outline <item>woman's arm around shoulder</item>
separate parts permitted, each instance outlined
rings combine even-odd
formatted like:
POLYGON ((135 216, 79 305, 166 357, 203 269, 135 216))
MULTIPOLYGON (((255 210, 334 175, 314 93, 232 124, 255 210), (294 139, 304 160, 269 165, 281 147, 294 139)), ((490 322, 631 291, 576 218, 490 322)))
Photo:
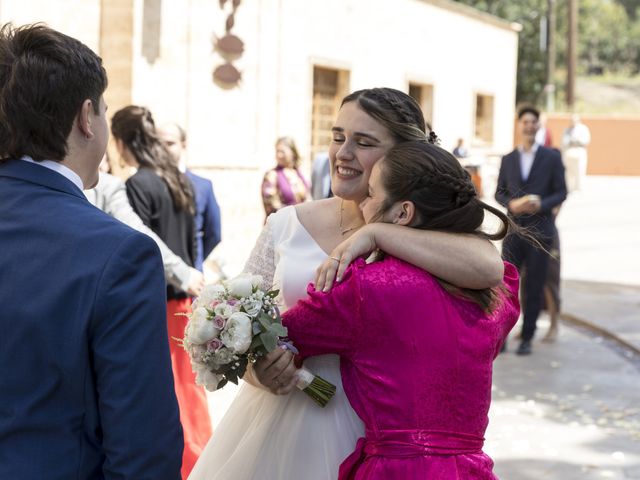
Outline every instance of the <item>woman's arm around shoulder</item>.
POLYGON ((476 289, 490 288, 498 285, 503 277, 504 267, 500 254, 492 243, 488 240, 472 234, 455 234, 429 230, 425 230, 384 223, 373 223, 364 226, 332 251, 329 259, 322 265, 316 278, 316 288, 321 289, 331 288, 334 278, 340 280, 347 267, 356 257, 369 254, 377 248, 389 254, 414 265, 458 287, 476 289), (330 257, 339 258, 339 263, 335 261, 330 257))

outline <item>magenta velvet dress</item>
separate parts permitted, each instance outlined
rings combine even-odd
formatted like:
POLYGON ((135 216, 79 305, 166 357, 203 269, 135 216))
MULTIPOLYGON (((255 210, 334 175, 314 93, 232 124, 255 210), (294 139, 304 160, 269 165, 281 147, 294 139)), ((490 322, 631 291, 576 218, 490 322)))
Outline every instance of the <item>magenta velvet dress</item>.
POLYGON ((445 291, 432 276, 418 268, 392 257, 386 257, 383 261, 369 264, 360 259, 349 268, 342 282, 328 293, 316 292, 310 284, 308 297, 283 314, 283 322, 289 329, 289 335, 303 356, 337 353, 341 356, 341 370, 345 392, 354 409, 365 423, 367 435, 358 441, 354 451, 340 466, 339 480, 440 479, 495 479, 492 460, 482 451, 491 398, 492 362, 519 315, 517 270, 505 262, 504 285, 506 289, 499 307, 489 316, 473 303, 455 297, 445 291))

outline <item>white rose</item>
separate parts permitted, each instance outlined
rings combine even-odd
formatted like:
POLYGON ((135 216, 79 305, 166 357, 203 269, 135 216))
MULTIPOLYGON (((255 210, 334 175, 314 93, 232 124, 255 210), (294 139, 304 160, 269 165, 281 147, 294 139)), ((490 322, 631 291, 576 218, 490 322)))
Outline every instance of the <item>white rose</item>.
POLYGON ((196 374, 196 383, 205 387, 208 391, 213 391, 217 390, 217 384, 223 379, 222 375, 218 375, 212 372, 204 365, 198 364, 194 370, 196 374))
POLYGON ((251 316, 251 317, 255 317, 260 311, 262 309, 263 303, 260 299, 251 299, 250 300, 243 302, 243 306, 247 314, 251 316))
POLYGON ((260 289, 263 283, 263 277, 260 275, 252 275, 251 277, 252 287, 260 289))
POLYGON ((220 316, 226 319, 230 317, 234 311, 234 310, 231 306, 226 303, 221 303, 217 305, 216 305, 213 310, 216 316, 220 316))
POLYGON ((218 367, 226 365, 238 359, 235 357, 234 352, 227 348, 223 347, 215 352, 213 356, 213 360, 218 367))
POLYGON ((204 287, 200 295, 195 303, 199 306, 203 307, 208 306, 215 301, 219 301, 223 299, 226 291, 223 285, 217 284, 209 284, 204 287))
POLYGON ((208 313, 206 309, 201 307, 195 309, 191 315, 189 323, 186 329, 186 334, 189 341, 196 344, 203 344, 212 339, 218 336, 219 330, 216 328, 214 323, 208 319, 208 313))
POLYGON ((226 284, 230 294, 238 298, 247 297, 251 295, 253 290, 253 276, 246 274, 242 274, 227 281, 226 284))
POLYGON ((252 325, 251 319, 245 312, 234 312, 229 318, 225 330, 221 333, 220 338, 225 345, 233 352, 239 354, 245 353, 250 347, 252 340, 252 325))

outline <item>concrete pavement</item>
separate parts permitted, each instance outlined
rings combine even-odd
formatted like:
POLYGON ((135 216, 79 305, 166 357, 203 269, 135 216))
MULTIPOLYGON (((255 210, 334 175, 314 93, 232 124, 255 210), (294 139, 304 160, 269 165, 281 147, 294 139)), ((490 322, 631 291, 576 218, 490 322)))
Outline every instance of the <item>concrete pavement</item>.
MULTIPOLYGON (((522 358, 508 352, 497 359, 495 366, 493 399, 486 448, 496 462, 495 472, 504 480, 640 479, 640 364, 633 349, 640 349, 640 214, 633 208, 635 197, 640 190, 640 178, 618 177, 588 177, 584 190, 570 196, 562 209, 558 221, 561 237, 562 259, 562 310, 567 318, 583 324, 588 329, 576 329, 563 322, 557 342, 552 344, 534 342, 534 355, 522 358), (625 348, 610 339, 618 339, 631 348, 625 348)), ((547 323, 544 315, 540 321, 539 338, 543 336, 547 323)), ((518 342, 511 341, 512 350, 518 342)))

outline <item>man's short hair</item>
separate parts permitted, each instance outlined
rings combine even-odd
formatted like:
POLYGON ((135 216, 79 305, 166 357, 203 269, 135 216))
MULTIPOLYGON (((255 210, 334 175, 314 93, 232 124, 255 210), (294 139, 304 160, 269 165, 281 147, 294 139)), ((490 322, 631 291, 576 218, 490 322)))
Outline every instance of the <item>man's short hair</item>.
POLYGON ((99 113, 100 99, 107 86, 107 76, 100 57, 79 41, 52 29, 43 24, 35 24, 18 27, 6 23, 0 30, 0 159, 18 158, 26 154, 36 160, 63 160, 67 154, 67 140, 72 129, 73 123, 85 100, 91 99, 95 113, 99 113))
POLYGON ((533 114, 536 118, 536 120, 539 120, 540 116, 540 111, 534 107, 530 105, 525 105, 518 110, 518 120, 519 120, 526 114, 533 114))

